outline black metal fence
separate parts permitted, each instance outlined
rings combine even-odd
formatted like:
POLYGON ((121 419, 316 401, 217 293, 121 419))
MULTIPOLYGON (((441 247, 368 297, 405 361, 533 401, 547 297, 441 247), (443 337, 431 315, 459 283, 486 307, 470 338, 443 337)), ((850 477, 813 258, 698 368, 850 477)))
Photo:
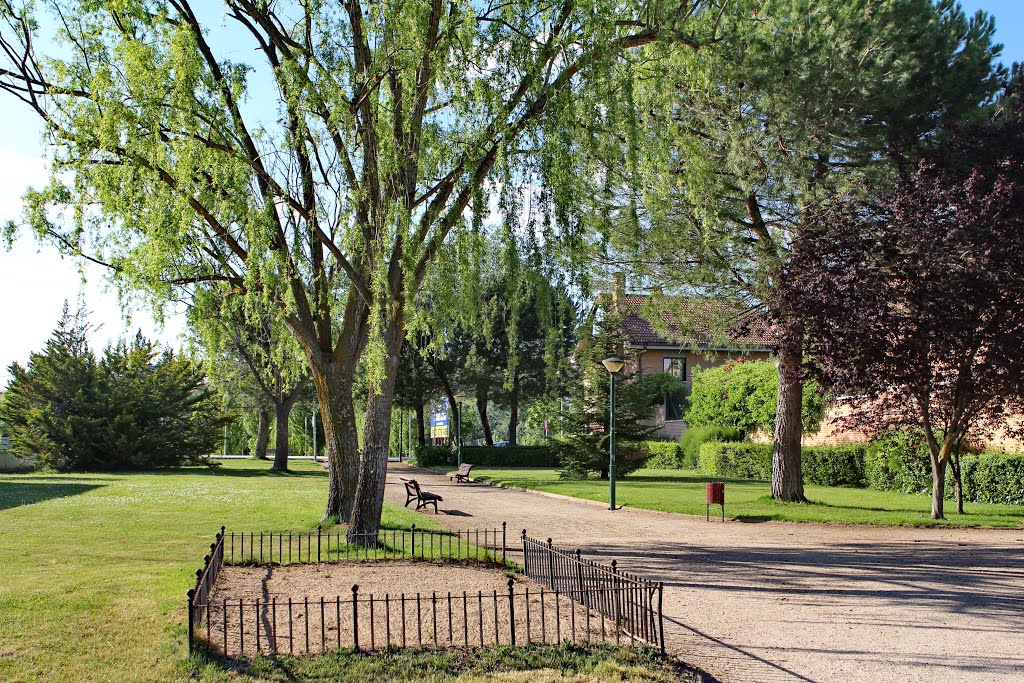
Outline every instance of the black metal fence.
POLYGON ((225 561, 229 564, 254 564, 258 565, 333 562, 343 560, 411 559, 465 560, 507 562, 506 523, 500 528, 437 531, 417 528, 413 524, 409 530, 381 530, 374 534, 355 534, 347 543, 345 530, 323 531, 321 527, 307 532, 232 532, 225 537, 225 561))
POLYGON ((580 549, 573 551, 556 548, 549 537, 546 542, 528 537, 524 529, 522 536, 524 574, 531 579, 548 587, 612 621, 617 632, 621 631, 634 642, 639 641, 664 650, 663 585, 619 570, 615 560, 605 565, 583 558, 580 549))
MULTIPOLYGON (((450 647, 460 648, 571 642, 620 642, 622 635, 613 622, 571 600, 568 595, 544 589, 533 590, 509 578, 506 590, 361 595, 357 585, 351 586, 351 595, 309 598, 271 596, 267 599, 210 600, 195 607, 202 615, 193 624, 193 639, 217 654, 229 657, 282 654, 306 655, 344 647, 372 651, 394 647, 424 649, 450 647)), ((609 602, 626 598, 622 589, 603 589, 609 602)))
POLYGON ((196 570, 196 586, 188 591, 188 642, 190 655, 194 650, 195 644, 194 634, 195 626, 203 616, 202 606, 209 603, 211 594, 224 563, 224 552, 225 528, 223 525, 215 537, 215 541, 210 546, 210 553, 204 557, 204 565, 202 569, 196 570))
POLYGON ((267 594, 262 598, 218 599, 212 590, 224 565, 289 564, 383 559, 474 560, 509 563, 505 523, 501 528, 440 532, 418 529, 381 531, 366 543, 346 544, 344 532, 225 533, 223 526, 197 574, 196 587, 188 592, 188 628, 190 653, 200 642, 212 653, 230 657, 281 654, 309 654, 347 646, 358 649, 462 647, 570 642, 647 643, 663 649, 662 584, 649 581, 582 558, 578 550, 572 553, 522 535, 522 549, 526 576, 542 584, 540 590, 510 578, 503 590, 365 595, 353 584, 351 594, 310 598, 267 594))

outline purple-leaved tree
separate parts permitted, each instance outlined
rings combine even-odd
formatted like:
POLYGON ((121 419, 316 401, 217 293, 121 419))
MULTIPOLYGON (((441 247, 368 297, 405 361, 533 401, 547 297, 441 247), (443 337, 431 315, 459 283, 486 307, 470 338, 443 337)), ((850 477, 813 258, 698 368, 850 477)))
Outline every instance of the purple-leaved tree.
POLYGON ((991 122, 958 129, 932 148, 904 173, 891 192, 871 202, 848 202, 833 208, 823 226, 798 243, 783 279, 782 296, 789 310, 801 311, 814 373, 832 395, 856 396, 854 413, 848 421, 872 432, 898 427, 922 429, 930 451, 933 476, 932 519, 942 519, 946 468, 952 467, 960 512, 958 453, 965 439, 999 432, 1022 435, 1006 418, 1024 411, 1024 195, 1024 130, 1018 96, 1021 80, 1018 71, 991 122))

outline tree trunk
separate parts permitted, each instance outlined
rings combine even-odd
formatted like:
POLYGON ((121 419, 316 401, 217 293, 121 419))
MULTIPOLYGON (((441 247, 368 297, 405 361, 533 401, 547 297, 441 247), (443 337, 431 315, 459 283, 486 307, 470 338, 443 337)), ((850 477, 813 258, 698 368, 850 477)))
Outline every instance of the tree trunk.
POLYGON ((454 444, 456 436, 456 421, 459 419, 457 413, 459 405, 455 398, 454 393, 450 385, 445 382, 445 388, 447 399, 447 405, 448 425, 449 435, 448 440, 449 444, 454 444))
POLYGON ((805 502, 801 467, 802 405, 802 332, 798 329, 788 329, 783 331, 778 360, 778 393, 773 450, 772 497, 779 500, 795 502, 805 502))
POLYGON ((274 463, 272 469, 278 471, 288 471, 289 446, 289 419, 291 410, 294 404, 294 399, 289 396, 275 403, 275 417, 276 431, 274 463))
POLYGON ((494 446, 494 441, 488 415, 488 398, 486 390, 482 390, 478 389, 476 396, 476 404, 484 433, 486 446, 494 446))
POLYGON ((964 515, 963 501, 962 474, 959 452, 956 452, 950 460, 950 468, 952 472, 954 480, 954 491, 957 514, 964 515))
POLYGON ((508 438, 509 446, 517 446, 518 415, 520 386, 519 374, 515 374, 513 380, 513 386, 510 395, 510 412, 508 434, 508 438))
POLYGON ((937 520, 944 519, 944 502, 945 472, 947 461, 941 458, 937 458, 933 455, 932 459, 933 481, 933 493, 931 518, 937 520))
POLYGON ((259 409, 258 414, 257 434, 254 457, 258 459, 266 459, 269 440, 269 411, 264 407, 259 409))
POLYGON ((418 446, 426 446, 425 414, 425 404, 418 404, 416 407, 416 420, 417 426, 418 446))
POLYGON ((319 410, 327 448, 329 479, 328 500, 323 519, 336 518, 341 522, 348 522, 351 516, 356 493, 359 469, 359 457, 355 410, 352 393, 353 373, 338 362, 333 360, 312 369, 313 380, 317 391, 319 410))
POLYGON ((354 507, 347 533, 347 542, 357 545, 375 545, 381 518, 388 461, 388 452, 392 407, 399 360, 400 347, 404 334, 403 313, 400 303, 394 305, 395 317, 384 323, 383 340, 385 346, 384 373, 379 385, 371 388, 367 401, 366 421, 364 429, 364 451, 360 466, 354 507))

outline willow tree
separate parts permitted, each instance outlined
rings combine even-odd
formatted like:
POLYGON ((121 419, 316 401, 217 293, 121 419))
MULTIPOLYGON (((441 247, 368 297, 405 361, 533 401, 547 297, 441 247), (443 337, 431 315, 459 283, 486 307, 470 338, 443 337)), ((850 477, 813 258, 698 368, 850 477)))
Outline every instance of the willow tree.
POLYGON ((323 418, 331 464, 327 515, 350 520, 349 534, 373 533, 379 528, 396 366, 412 301, 451 233, 461 225, 472 198, 501 170, 507 183, 531 146, 545 143, 538 122, 571 99, 583 75, 633 48, 666 38, 697 46, 701 40, 686 31, 706 2, 689 0, 662 11, 662 3, 605 1, 586 3, 432 1, 357 2, 227 0, 220 10, 194 7, 188 0, 102 0, 24 3, 1 0, 2 88, 32 107, 46 123, 54 161, 51 187, 31 195, 28 213, 38 230, 75 251, 98 249, 123 279, 167 299, 176 287, 200 281, 213 282, 275 305, 308 359, 323 418), (363 454, 358 452, 351 386, 357 360, 364 356, 370 372, 363 454), (69 225, 50 222, 47 205, 71 205, 69 225), (37 5, 49 14, 42 22, 31 15, 37 5))
MULTIPOLYGON (((694 21, 717 22, 728 43, 725 49, 695 53, 664 46, 661 59, 631 60, 618 76, 620 97, 603 102, 597 114, 580 123, 585 135, 580 150, 594 161, 604 210, 596 212, 608 239, 610 256, 666 288, 700 296, 725 297, 770 318, 776 334, 779 377, 773 456, 772 497, 793 501, 804 500, 800 460, 803 333, 800 315, 784 315, 777 301, 779 278, 793 244, 816 223, 821 202, 889 182, 893 171, 892 145, 929 136, 943 124, 972 117, 997 87, 999 72, 991 64, 999 48, 992 44, 993 22, 981 12, 969 19, 953 1, 909 0, 737 0, 719 16, 702 15, 694 21)), ((736 320, 719 322, 724 331, 736 320)))
POLYGON ((208 361, 207 365, 211 380, 225 397, 241 392, 250 394, 250 403, 258 407, 256 457, 265 458, 269 432, 269 407, 273 407, 275 430, 275 455, 272 469, 282 471, 288 470, 289 438, 289 423, 292 409, 308 386, 308 365, 293 336, 288 333, 275 311, 250 300, 234 296, 220 297, 214 289, 204 283, 196 287, 192 294, 188 320, 196 339, 202 344, 208 361), (239 379, 239 369, 246 379, 239 379))
POLYGON ((529 210, 522 200, 532 193, 528 190, 516 199, 507 197, 499 205, 502 224, 479 227, 479 231, 466 236, 467 250, 471 249, 476 266, 454 283, 443 266, 428 282, 431 313, 428 322, 434 332, 423 349, 445 393, 464 392, 473 399, 487 445, 493 445, 494 439, 489 409, 495 405, 509 410, 508 441, 515 446, 521 408, 539 400, 557 398, 567 381, 565 369, 574 348, 577 312, 567 290, 556 250, 545 249, 530 228, 515 230, 510 221, 522 210, 529 210))

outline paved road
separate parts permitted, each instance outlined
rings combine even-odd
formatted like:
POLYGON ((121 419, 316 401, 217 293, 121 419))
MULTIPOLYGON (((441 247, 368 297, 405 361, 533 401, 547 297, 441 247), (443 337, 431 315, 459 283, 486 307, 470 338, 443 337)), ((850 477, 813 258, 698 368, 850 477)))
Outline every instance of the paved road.
POLYGON ((781 523, 708 522, 699 517, 630 509, 611 512, 597 505, 556 496, 497 488, 480 483, 453 485, 443 476, 391 463, 387 491, 389 501, 404 504, 405 496, 396 476, 413 472, 424 488, 444 495, 440 523, 455 528, 494 526, 506 520, 511 530, 527 529, 532 537, 552 537, 558 545, 583 548, 584 554, 607 561, 617 559, 623 569, 665 582, 666 639, 668 650, 726 683, 753 681, 923 681, 1024 681, 1024 529, 1004 530, 921 529, 781 523))

